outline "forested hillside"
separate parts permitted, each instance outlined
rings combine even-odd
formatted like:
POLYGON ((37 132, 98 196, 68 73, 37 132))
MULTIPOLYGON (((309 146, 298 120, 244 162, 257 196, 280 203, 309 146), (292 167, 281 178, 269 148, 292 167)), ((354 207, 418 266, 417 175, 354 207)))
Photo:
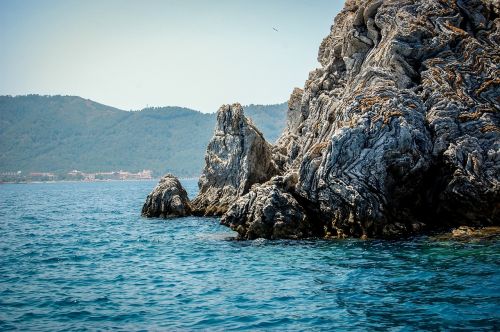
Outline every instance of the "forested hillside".
MULTIPOLYGON (((30 95, 16 97, 0 96, 0 172, 20 170, 24 172, 40 171, 65 172, 75 169, 91 172, 118 170, 138 171, 144 169, 151 169, 158 175, 168 171, 180 176, 197 176, 202 168, 206 146, 212 134, 215 123, 215 114, 206 114, 182 107, 167 107, 149 108, 138 111, 124 111, 75 96, 49 96, 30 95)), ((245 112, 262 131, 269 141, 274 141, 279 135, 285 125, 286 103, 277 105, 252 105, 245 107, 245 112)))

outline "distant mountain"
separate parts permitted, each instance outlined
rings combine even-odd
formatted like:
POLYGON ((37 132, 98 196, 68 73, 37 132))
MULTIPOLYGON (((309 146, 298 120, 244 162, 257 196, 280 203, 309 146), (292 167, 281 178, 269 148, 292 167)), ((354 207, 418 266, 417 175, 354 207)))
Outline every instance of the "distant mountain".
MULTIPOLYGON (((40 171, 65 172, 75 169, 91 172, 118 170, 138 171, 144 169, 151 169, 157 175, 167 172, 172 172, 179 176, 198 176, 202 168, 206 146, 212 135, 215 124, 215 113, 207 114, 181 107, 163 107, 149 108, 138 111, 125 111, 75 96, 49 96, 30 95, 17 97, 0 96, 0 172, 20 170, 24 172, 40 171)), ((250 105, 245 107, 245 112, 271 142, 275 141, 285 126, 286 103, 276 105, 250 105)))

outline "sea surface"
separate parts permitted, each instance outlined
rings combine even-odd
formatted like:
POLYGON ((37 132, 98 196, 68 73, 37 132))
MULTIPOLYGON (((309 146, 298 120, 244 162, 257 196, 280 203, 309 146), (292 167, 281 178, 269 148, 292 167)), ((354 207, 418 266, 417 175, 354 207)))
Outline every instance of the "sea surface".
MULTIPOLYGON (((246 330, 335 331, 350 330, 401 331, 424 330, 500 330, 500 246, 498 241, 468 242, 443 242, 424 237, 404 241, 318 240, 296 241, 234 241, 235 233, 220 225, 218 218, 145 219, 140 216, 141 204, 156 182, 129 182, 14 184, 0 185, 0 330, 45 331, 76 330, 246 330)), ((185 180, 184 184, 191 197, 197 193, 196 180, 185 180)))

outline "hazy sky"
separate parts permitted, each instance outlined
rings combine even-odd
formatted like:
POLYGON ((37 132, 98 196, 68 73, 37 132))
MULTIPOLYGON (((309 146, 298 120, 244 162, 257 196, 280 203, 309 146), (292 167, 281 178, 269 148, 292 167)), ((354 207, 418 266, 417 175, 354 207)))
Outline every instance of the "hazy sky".
POLYGON ((174 1, 70 1, 37 1, 0 0, 0 94, 16 95, 33 93, 48 94, 77 95, 123 109, 140 109, 147 106, 185 106, 205 112, 215 112, 222 103, 268 104, 286 101, 294 86, 302 87, 309 71, 318 66, 316 59, 320 42, 328 33, 334 18, 343 5, 343 0, 308 0, 227 1, 223 0, 203 1, 186 0, 174 1))

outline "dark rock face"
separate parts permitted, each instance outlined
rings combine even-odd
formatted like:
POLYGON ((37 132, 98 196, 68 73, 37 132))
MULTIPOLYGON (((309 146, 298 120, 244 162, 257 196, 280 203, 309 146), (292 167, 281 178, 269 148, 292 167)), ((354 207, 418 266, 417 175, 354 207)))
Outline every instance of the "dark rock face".
POLYGON ((241 197, 223 218, 222 222, 240 233, 243 238, 266 237, 298 237, 310 234, 344 237, 395 237, 457 225, 500 225, 500 73, 500 4, 495 1, 411 1, 351 0, 337 17, 331 31, 320 47, 318 59, 322 67, 311 72, 303 90, 295 89, 290 99, 288 127, 273 149, 273 158, 285 177, 295 172, 299 175, 297 184, 284 190, 270 182, 254 187, 249 194, 241 197), (289 224, 294 226, 277 233, 273 231, 273 223, 281 223, 285 213, 291 213, 289 224))
POLYGON ((292 195, 288 192, 290 180, 279 176, 262 185, 256 186, 247 194, 239 198, 222 217, 221 224, 225 225, 238 232, 241 239, 270 238, 270 239, 285 238, 297 239, 310 236, 311 235, 309 222, 304 210, 292 195))
POLYGON ((193 202, 196 214, 207 215, 222 215, 237 198, 247 193, 253 184, 265 182, 278 172, 277 168, 272 158, 271 145, 266 142, 261 132, 244 116, 243 109, 239 103, 231 105, 222 105, 217 114, 217 122, 213 138, 208 145, 205 158, 206 164, 199 181, 200 192, 193 202))
POLYGON ((177 178, 171 174, 167 174, 161 178, 159 183, 147 197, 144 205, 142 209, 142 215, 146 217, 160 217, 165 218, 186 216, 191 214, 192 210, 191 205, 188 198, 187 193, 177 178))

